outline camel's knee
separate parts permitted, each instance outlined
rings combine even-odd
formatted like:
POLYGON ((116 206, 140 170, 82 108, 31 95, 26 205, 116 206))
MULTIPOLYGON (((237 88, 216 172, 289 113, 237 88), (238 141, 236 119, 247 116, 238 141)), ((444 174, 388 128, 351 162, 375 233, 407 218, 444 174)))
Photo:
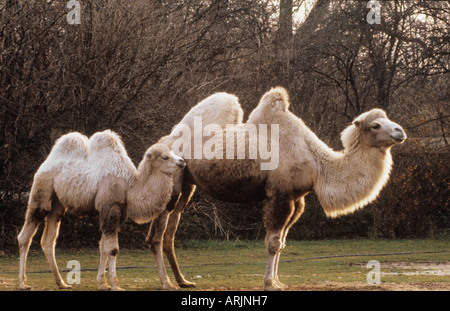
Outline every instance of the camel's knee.
POLYGON ((269 254, 274 255, 282 250, 285 246, 285 244, 281 241, 281 237, 278 235, 270 235, 265 239, 266 248, 269 254))
POLYGON ((161 240, 154 237, 149 237, 151 238, 147 238, 146 241, 147 244, 153 253, 154 253, 162 246, 162 242, 161 240))
POLYGON ((103 254, 110 256, 115 256, 119 253, 119 249, 118 236, 116 235, 104 235, 102 238, 100 247, 103 252, 103 254))
POLYGON ((31 239, 30 235, 25 233, 24 230, 22 230, 17 237, 18 243, 20 249, 27 248, 28 248, 31 243, 31 239))
POLYGON ((28 248, 34 235, 35 234, 40 222, 32 215, 27 214, 25 222, 17 238, 20 249, 24 247, 28 248))
POLYGON ((112 256, 117 256, 117 255, 119 252, 119 248, 117 247, 118 248, 114 248, 109 251, 109 255, 112 256))

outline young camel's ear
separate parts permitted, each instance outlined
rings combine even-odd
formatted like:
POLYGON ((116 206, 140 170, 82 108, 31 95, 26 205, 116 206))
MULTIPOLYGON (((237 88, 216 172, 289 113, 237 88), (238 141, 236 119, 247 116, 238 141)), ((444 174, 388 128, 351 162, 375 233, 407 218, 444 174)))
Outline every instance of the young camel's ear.
POLYGON ((154 160, 160 156, 161 154, 161 152, 157 150, 153 150, 153 151, 146 152, 148 153, 146 154, 149 159, 154 160))

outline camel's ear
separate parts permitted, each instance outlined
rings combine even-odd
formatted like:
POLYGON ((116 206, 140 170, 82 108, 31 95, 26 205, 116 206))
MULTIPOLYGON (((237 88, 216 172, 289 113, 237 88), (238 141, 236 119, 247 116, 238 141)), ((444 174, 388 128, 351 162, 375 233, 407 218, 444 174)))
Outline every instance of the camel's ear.
POLYGON ((146 152, 148 153, 146 154, 148 158, 153 160, 157 158, 161 155, 161 152, 157 150, 153 150, 155 151, 146 152))
POLYGON ((358 119, 353 121, 353 125, 357 128, 360 128, 362 124, 362 121, 358 119))

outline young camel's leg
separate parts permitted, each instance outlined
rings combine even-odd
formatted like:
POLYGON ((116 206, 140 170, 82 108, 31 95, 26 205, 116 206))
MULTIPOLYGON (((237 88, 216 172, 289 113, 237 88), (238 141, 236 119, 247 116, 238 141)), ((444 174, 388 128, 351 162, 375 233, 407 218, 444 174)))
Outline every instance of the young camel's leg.
POLYGON ((176 257, 174 247, 174 240, 177 229, 180 219, 181 215, 186 207, 195 191, 196 186, 184 182, 181 195, 176 204, 175 208, 170 215, 164 236, 163 243, 163 249, 166 256, 170 264, 175 277, 178 284, 181 288, 194 287, 197 285, 193 282, 187 281, 182 274, 179 267, 176 257))
MULTIPOLYGON (((170 213, 166 208, 151 224, 146 240, 146 242, 149 246, 154 256, 158 268, 160 279, 163 289, 167 290, 171 290, 178 289, 178 287, 172 284, 168 276, 166 271, 163 257, 162 246, 162 241, 164 233, 166 229, 167 223, 170 213)), ((175 197, 172 199, 176 201, 175 197)))
POLYGON ((119 250, 118 237, 118 233, 120 229, 120 226, 124 218, 123 211, 125 209, 117 204, 113 204, 110 208, 104 207, 100 213, 100 228, 102 232, 102 237, 100 243, 100 263, 97 278, 100 290, 110 289, 106 284, 104 275, 105 271, 106 262, 109 261, 109 273, 111 290, 123 290, 119 285, 118 279, 116 273, 116 260, 119 250))
POLYGON ((60 222, 61 216, 65 213, 65 209, 55 194, 52 199, 52 209, 45 219, 45 226, 43 234, 41 240, 41 246, 44 253, 49 263, 52 272, 55 279, 56 283, 60 289, 65 289, 73 287, 66 284, 61 277, 57 265, 55 257, 55 246, 57 237, 59 232, 60 222))
MULTIPOLYGON (((294 204, 294 208, 295 206, 294 212, 290 218, 288 223, 286 227, 283 231, 281 239, 282 247, 282 249, 284 249, 286 245, 286 240, 289 230, 295 222, 299 219, 302 214, 304 210, 304 205, 305 205, 303 196, 301 198, 295 201, 294 204)), ((287 290, 288 286, 280 282, 278 278, 278 267, 281 250, 276 256, 274 265, 275 269, 274 273, 275 277, 275 282, 282 288, 287 290)))
POLYGON ((52 188, 52 183, 51 179, 47 179, 36 176, 31 191, 24 224, 18 236, 18 240, 20 256, 20 261, 19 278, 20 288, 26 290, 32 288, 26 284, 26 266, 27 256, 32 239, 35 234, 40 223, 47 215, 51 209, 50 203, 53 191, 52 188))
POLYGON ((266 236, 265 241, 268 257, 266 271, 264 281, 264 290, 283 290, 283 286, 279 283, 277 273, 278 268, 277 266, 280 253, 284 247, 283 242, 283 237, 285 237, 285 232, 291 218, 294 214, 295 208, 293 199, 288 195, 284 195, 279 197, 269 198, 266 204, 264 217, 266 230, 266 236))
POLYGON ((181 273, 177 262, 174 250, 174 237, 179 221, 180 215, 189 201, 192 194, 194 192, 195 186, 183 186, 181 195, 173 195, 164 212, 156 219, 151 224, 146 241, 149 245, 155 257, 157 263, 161 281, 164 289, 178 289, 170 281, 164 265, 161 249, 163 247, 164 252, 170 263, 179 287, 195 287, 195 283, 188 282, 181 273))

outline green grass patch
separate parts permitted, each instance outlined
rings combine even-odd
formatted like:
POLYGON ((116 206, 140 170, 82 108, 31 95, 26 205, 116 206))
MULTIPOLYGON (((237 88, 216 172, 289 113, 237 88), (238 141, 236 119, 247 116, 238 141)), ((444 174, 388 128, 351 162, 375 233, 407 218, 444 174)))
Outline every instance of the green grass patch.
MULTIPOLYGON (((450 289, 450 239, 405 240, 353 240, 289 241, 281 256, 279 268, 280 280, 295 290, 336 289, 367 289, 366 275, 371 270, 365 266, 369 260, 377 260, 381 266, 381 286, 399 285, 401 289, 408 289, 407 285, 412 284, 428 288, 450 289)), ((191 240, 177 243, 176 251, 181 269, 186 278, 197 283, 197 288, 188 290, 262 290, 266 262, 264 241, 207 241, 191 240)), ((148 250, 132 250, 122 247, 117 260, 119 281, 122 287, 128 290, 161 290, 158 273, 152 253, 148 250)), ((57 248, 56 257, 60 270, 67 269, 67 261, 78 260, 81 266, 81 284, 74 284, 72 290, 97 290, 96 277, 99 259, 98 249, 85 249, 78 251, 57 248)), ((57 290, 54 280, 45 257, 41 251, 30 251, 27 267, 28 284, 37 290, 57 290)), ((17 290, 19 262, 18 254, 0 255, 0 290, 17 290)), ((169 266, 168 269, 169 276, 175 282, 169 266)), ((68 272, 61 272, 62 277, 66 278, 68 272)))

